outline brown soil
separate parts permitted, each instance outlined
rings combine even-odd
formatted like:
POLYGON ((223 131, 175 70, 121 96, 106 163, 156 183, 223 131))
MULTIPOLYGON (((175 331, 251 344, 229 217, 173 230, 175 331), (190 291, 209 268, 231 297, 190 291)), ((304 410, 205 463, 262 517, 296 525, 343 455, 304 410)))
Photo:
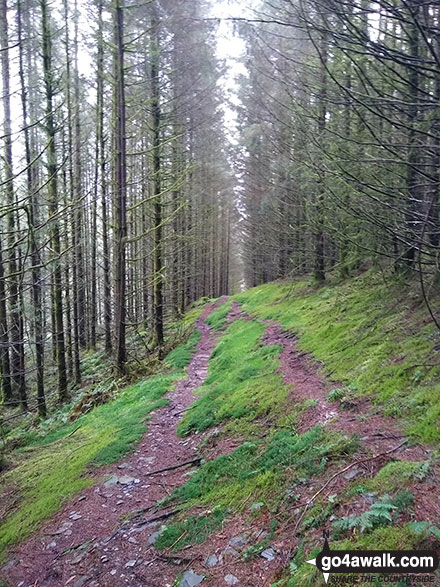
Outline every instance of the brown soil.
MULTIPOLYGON (((238 553, 262 539, 262 530, 269 527, 269 514, 265 513, 255 521, 249 521, 246 513, 228 520, 219 532, 199 546, 186 547, 176 555, 160 552, 148 545, 148 539, 166 520, 149 523, 145 521, 165 512, 154 507, 155 502, 170 494, 174 487, 182 484, 191 470, 190 465, 154 475, 150 472, 191 460, 198 456, 198 448, 202 440, 211 435, 203 454, 207 459, 230 452, 238 445, 237 440, 219 435, 194 434, 183 440, 176 435, 176 427, 184 411, 194 400, 194 390, 201 385, 207 375, 208 361, 216 340, 205 321, 218 303, 206 308, 196 325, 202 335, 185 379, 178 382, 175 390, 169 394, 169 405, 153 413, 146 434, 134 453, 123 462, 99 471, 99 481, 65 506, 34 536, 15 549, 3 573, 13 587, 52 587, 70 585, 74 587, 112 587, 126 585, 133 587, 168 587, 187 568, 206 576, 202 586, 226 586, 225 576, 231 574, 237 577, 241 586, 268 587, 288 561, 296 547, 295 531, 311 503, 310 499, 336 473, 347 464, 389 451, 403 443, 404 438, 395 421, 381 416, 368 399, 360 400, 347 406, 326 400, 331 386, 319 372, 310 357, 296 350, 295 341, 276 324, 269 321, 263 343, 282 345, 280 370, 285 383, 293 386, 289 402, 307 399, 316 399, 316 405, 306 410, 299 421, 298 431, 303 432, 318 424, 350 435, 357 434, 362 442, 359 454, 350 456, 343 465, 329 464, 324 475, 299 490, 300 496, 294 504, 287 501, 277 539, 271 543, 276 552, 275 560, 270 562, 258 556, 245 563, 238 553), (131 477, 137 480, 127 485, 106 486, 102 479, 102 474, 131 477), (246 546, 225 554, 230 538, 239 535, 246 539, 246 546), (203 565, 208 555, 222 557, 219 565, 209 569, 203 565), (125 522, 127 515, 150 508, 125 522)), ((411 490, 415 496, 414 519, 435 521, 440 519, 440 490, 436 472, 428 478, 412 485, 411 490)), ((391 453, 358 465, 359 477, 372 476, 390 459, 426 460, 429 452, 425 447, 404 444, 391 453)), ((344 489, 352 480, 338 474, 319 496, 325 498, 344 489)), ((346 505, 339 515, 362 511, 370 504, 358 496, 346 505)), ((251 319, 234 301, 228 323, 238 318, 251 319)), ((202 508, 195 508, 193 512, 202 513, 202 508)))

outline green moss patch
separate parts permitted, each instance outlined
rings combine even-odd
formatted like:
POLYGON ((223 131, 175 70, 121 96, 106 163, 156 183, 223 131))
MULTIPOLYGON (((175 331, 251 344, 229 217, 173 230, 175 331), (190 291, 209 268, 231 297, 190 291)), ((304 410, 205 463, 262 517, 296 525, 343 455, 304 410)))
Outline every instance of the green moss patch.
POLYGON ((200 516, 192 516, 182 521, 164 527, 155 544, 155 548, 161 550, 168 548, 173 552, 177 552, 188 545, 201 544, 216 530, 221 526, 226 514, 222 509, 209 514, 200 516))
POLYGON ((410 485, 415 482, 420 481, 425 478, 429 471, 429 462, 394 461, 389 463, 382 468, 371 481, 367 483, 368 487, 374 490, 391 492, 410 485))
POLYGON ((226 420, 232 420, 237 427, 240 420, 251 422, 258 418, 267 417, 274 419, 281 414, 289 392, 289 387, 283 384, 281 375, 276 373, 279 365, 280 346, 266 346, 261 343, 265 330, 265 325, 255 321, 237 320, 229 326, 216 347, 210 359, 208 377, 198 391, 201 396, 187 413, 179 425, 178 430, 179 435, 185 435, 195 430, 201 431, 226 420))
POLYGON ((325 469, 330 458, 338 458, 355 450, 358 445, 357 439, 333 433, 329 435, 325 430, 318 426, 301 435, 284 430, 273 435, 266 445, 261 442, 246 442, 231 453, 205 463, 183 486, 175 489, 171 496, 165 503, 172 501, 186 503, 188 507, 194 504, 214 505, 236 511, 240 510, 248 503, 262 502, 275 511, 284 500, 287 487, 297 479, 302 479, 322 473, 325 469))
POLYGON ((232 301, 228 300, 219 305, 206 319, 206 323, 216 330, 220 330, 226 322, 228 314, 232 311, 232 301))

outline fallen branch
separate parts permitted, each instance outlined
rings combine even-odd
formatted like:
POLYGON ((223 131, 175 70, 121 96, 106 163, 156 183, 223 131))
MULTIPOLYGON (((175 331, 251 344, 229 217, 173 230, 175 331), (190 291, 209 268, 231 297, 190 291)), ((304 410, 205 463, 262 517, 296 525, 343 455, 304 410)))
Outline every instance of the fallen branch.
POLYGON ((138 526, 147 524, 162 520, 172 516, 180 512, 182 510, 180 509, 175 509, 155 517, 144 520, 140 520, 137 524, 138 526))
POLYGON ((295 507, 305 507, 295 526, 293 533, 295 535, 297 530, 305 515, 307 511, 316 498, 333 482, 333 480, 349 470, 355 466, 368 462, 389 454, 396 451, 403 446, 409 442, 406 440, 389 450, 372 456, 365 459, 360 460, 356 461, 345 467, 331 476, 327 481, 305 504, 295 507))
POLYGON ((156 470, 150 473, 145 474, 148 476, 168 471, 177 469, 188 465, 195 464, 200 465, 202 458, 200 457, 195 459, 188 461, 175 465, 163 468, 163 469, 156 470))

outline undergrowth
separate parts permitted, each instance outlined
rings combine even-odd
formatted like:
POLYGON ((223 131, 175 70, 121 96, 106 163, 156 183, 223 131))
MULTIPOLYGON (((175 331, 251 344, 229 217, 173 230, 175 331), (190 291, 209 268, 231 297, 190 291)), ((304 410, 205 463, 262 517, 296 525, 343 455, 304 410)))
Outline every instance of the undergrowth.
POLYGON ((225 510, 217 509, 216 511, 205 515, 197 516, 191 516, 180 522, 176 522, 164 527, 155 543, 155 548, 162 550, 168 547, 172 552, 176 552, 189 545, 201 544, 216 530, 221 526, 226 514, 225 510))
POLYGON ((329 459, 337 459, 356 450, 358 446, 358 439, 335 433, 329 434, 321 426, 317 426, 301 435, 285 430, 280 431, 271 437, 266 444, 262 442, 246 442, 229 454, 207 462, 183 485, 175 489, 169 498, 163 501, 163 504, 171 502, 185 503, 187 507, 197 504, 215 505, 219 507, 239 511, 248 503, 258 502, 263 503, 274 512, 285 499, 287 488, 299 478, 303 483, 312 476, 321 474, 326 468, 329 459))

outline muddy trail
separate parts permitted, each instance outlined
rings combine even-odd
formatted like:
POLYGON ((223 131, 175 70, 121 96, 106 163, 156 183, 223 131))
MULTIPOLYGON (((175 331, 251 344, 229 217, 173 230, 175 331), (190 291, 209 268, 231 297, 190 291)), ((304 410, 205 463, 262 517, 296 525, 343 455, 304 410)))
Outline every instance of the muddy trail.
MULTIPOLYGON (((368 399, 360 399, 348 405, 327 400, 329 391, 336 386, 319 374, 317 365, 307 354, 297 351, 295 337, 282 331, 278 324, 268 321, 262 345, 281 345, 280 371, 286 384, 291 386, 290 403, 309 399, 316 400, 300 417, 298 432, 302 433, 317 425, 360 437, 360 450, 354 455, 350 455, 341 467, 330 464, 323 474, 302 487, 294 503, 287 496, 281 524, 269 549, 247 561, 240 556, 244 549, 255 544, 267 533, 268 519, 265 515, 255 519, 249 517, 246 511, 225 521, 222 528, 201 545, 187 546, 177 554, 155 549, 154 544, 160 526, 173 517, 175 510, 155 507, 157 501, 169 495, 175 487, 183 484, 202 458, 210 459, 232 451, 239 443, 236 439, 220 437, 218 443, 205 445, 203 441, 210 432, 179 438, 176 433, 177 424, 195 398, 194 392, 207 377, 209 358, 218 338, 204 321, 224 299, 206 307, 196 324, 202 335, 185 378, 177 382, 175 390, 168 395, 169 404, 153 413, 143 439, 131 456, 121 463, 99 470, 100 481, 71 501, 35 535, 14 550, 3 572, 10 585, 16 587, 51 587, 68 585, 91 587, 128 585, 132 587, 164 587, 178 585, 182 587, 240 585, 267 587, 279 576, 297 549, 300 524, 316 499, 340 492, 359 476, 371 477, 385 464, 394 458, 415 461, 428 460, 430 449, 409 444, 393 419, 384 417, 368 399)), ((440 520, 440 492, 434 470, 427 479, 412 486, 415 520, 440 520)), ((358 514, 370 506, 367 498, 356 496, 341 505, 338 515, 358 514)), ((254 320, 234 301, 227 322, 239 319, 254 320)), ((191 513, 201 515, 207 510, 193 507, 191 513)), ((309 536, 320 535, 321 529, 309 530, 309 536)))

